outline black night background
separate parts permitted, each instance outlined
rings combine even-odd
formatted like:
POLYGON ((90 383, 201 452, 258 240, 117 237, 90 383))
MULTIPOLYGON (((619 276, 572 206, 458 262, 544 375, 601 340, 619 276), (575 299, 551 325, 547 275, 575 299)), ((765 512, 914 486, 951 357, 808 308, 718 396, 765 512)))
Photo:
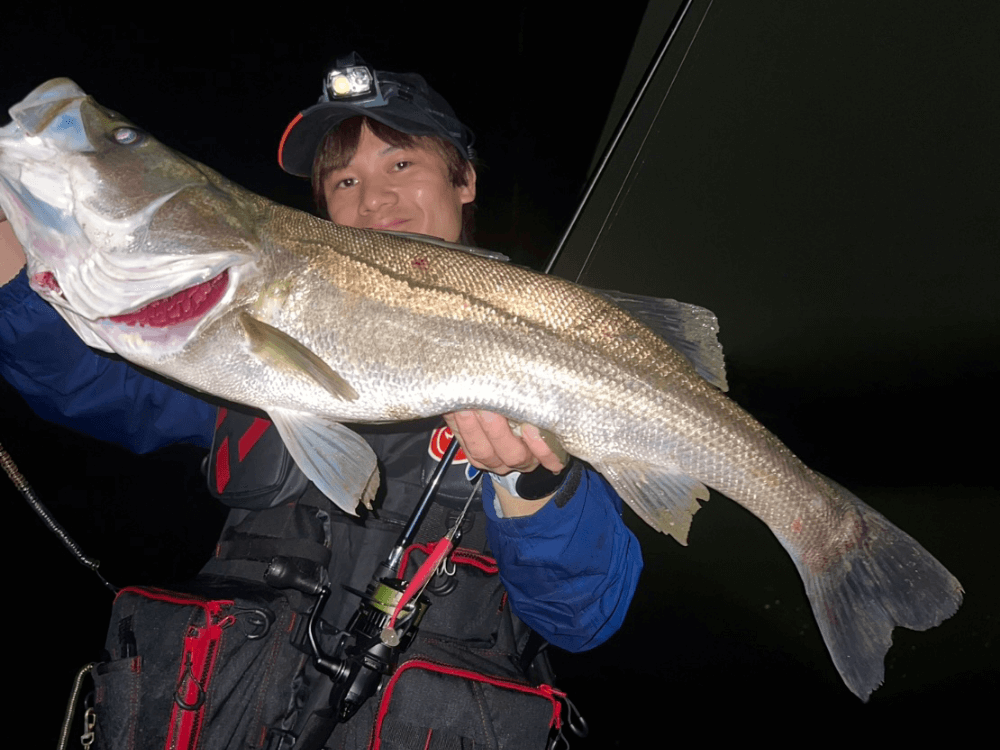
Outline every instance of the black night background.
MULTIPOLYGON (((573 747, 628 747, 656 732, 666 744, 690 737, 735 741, 753 735, 791 744, 793 732, 857 738, 873 732, 897 742, 924 738, 930 724, 973 736, 986 722, 997 691, 1000 585, 996 580, 996 406, 1000 224, 999 4, 977 0, 948 7, 924 0, 825 4, 735 3, 700 3, 672 63, 679 72, 671 88, 651 91, 659 119, 641 132, 657 145, 600 189, 556 270, 589 285, 679 299, 709 307, 719 316, 732 396, 816 469, 838 480, 921 542, 964 583, 966 602, 952 619, 925 634, 896 630, 883 685, 865 706, 845 689, 826 653, 792 563, 765 526, 718 494, 696 516, 688 548, 648 530, 629 510, 629 523, 641 539, 646 568, 627 621, 616 637, 590 653, 553 654, 560 684, 591 724, 591 737, 573 747)), ((44 80, 64 75, 165 142, 259 194, 308 211, 309 186, 277 168, 277 142, 290 118, 317 100, 322 74, 338 54, 357 49, 374 68, 422 73, 476 132, 480 159, 476 243, 540 268, 570 220, 589 174, 622 79, 635 80, 649 57, 678 2, 624 2, 590 14, 521 3, 454 6, 452 14, 418 5, 285 7, 259 16, 161 4, 145 17, 112 5, 5 11, 1 103, 6 110, 44 80)), ((116 584, 168 584, 196 573, 215 542, 223 514, 203 489, 201 451, 183 446, 140 457, 40 421, 3 382, 0 441, 59 520, 116 584)), ((6 662, 40 747, 54 743, 74 672, 101 652, 111 599, 92 574, 75 564, 3 478, 0 494, 8 505, 6 662)))

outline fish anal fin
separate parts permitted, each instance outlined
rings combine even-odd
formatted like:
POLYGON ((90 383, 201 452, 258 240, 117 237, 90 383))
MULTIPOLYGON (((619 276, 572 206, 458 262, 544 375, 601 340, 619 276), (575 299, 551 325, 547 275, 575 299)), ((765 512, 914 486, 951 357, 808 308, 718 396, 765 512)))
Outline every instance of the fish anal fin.
POLYGON ((700 507, 699 500, 705 501, 709 500, 709 491, 701 482, 678 471, 645 465, 631 460, 617 460, 610 456, 600 466, 594 465, 608 480, 621 497, 626 500, 636 513, 653 528, 672 537, 681 544, 686 546, 688 533, 694 515, 700 507))
POLYGON ((323 360, 294 338, 274 327, 257 319, 245 312, 240 312, 239 319, 250 343, 251 351, 270 366, 282 371, 306 377, 319 385, 337 398, 347 401, 357 400, 360 396, 349 383, 323 360))
POLYGON ((269 409, 268 413, 277 428, 286 447, 300 469, 332 502, 347 513, 354 515, 359 501, 369 508, 379 485, 376 456, 367 442, 359 435, 338 422, 314 414, 283 409, 269 409))

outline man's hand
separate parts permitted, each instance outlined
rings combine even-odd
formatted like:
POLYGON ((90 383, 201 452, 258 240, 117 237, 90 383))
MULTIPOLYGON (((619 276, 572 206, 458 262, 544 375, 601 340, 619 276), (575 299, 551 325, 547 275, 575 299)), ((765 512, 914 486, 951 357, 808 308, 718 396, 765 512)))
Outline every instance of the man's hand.
POLYGON ((522 424, 520 437, 514 434, 506 418, 492 412, 467 410, 444 415, 445 419, 453 434, 457 437, 472 465, 480 469, 501 475, 514 471, 529 472, 541 465, 556 474, 564 465, 540 435, 537 426, 522 424))
MULTIPOLYGON (((530 472, 541 465, 556 474, 565 465, 540 435, 537 427, 525 424, 520 427, 521 437, 514 434, 506 418, 493 412, 467 410, 444 415, 447 424, 460 443, 471 464, 479 469, 502 475, 515 471, 530 472)), ((546 505, 551 496, 537 500, 527 500, 511 496, 504 488, 494 485, 505 518, 533 515, 546 505)))
POLYGON ((25 263, 25 254, 2 210, 0 210, 0 285, 5 284, 16 276, 25 263))

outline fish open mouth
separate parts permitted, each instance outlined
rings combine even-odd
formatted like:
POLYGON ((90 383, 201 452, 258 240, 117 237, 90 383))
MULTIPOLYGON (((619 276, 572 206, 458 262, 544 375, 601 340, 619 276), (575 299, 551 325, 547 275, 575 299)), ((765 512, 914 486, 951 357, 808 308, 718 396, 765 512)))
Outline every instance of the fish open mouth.
POLYGON ((157 300, 132 312, 107 318, 112 322, 129 326, 146 326, 154 328, 165 328, 181 324, 198 318, 216 305, 222 298, 228 286, 228 269, 207 281, 184 289, 168 297, 157 300))
POLYGON ((226 302, 239 278, 240 272, 238 268, 232 276, 229 271, 234 266, 228 266, 214 277, 187 287, 128 312, 110 316, 84 317, 72 304, 52 271, 40 271, 33 274, 30 280, 31 286, 49 300, 79 336, 89 345, 95 348, 119 353, 127 358, 132 355, 146 357, 179 351, 189 344, 197 332, 225 309, 226 302))

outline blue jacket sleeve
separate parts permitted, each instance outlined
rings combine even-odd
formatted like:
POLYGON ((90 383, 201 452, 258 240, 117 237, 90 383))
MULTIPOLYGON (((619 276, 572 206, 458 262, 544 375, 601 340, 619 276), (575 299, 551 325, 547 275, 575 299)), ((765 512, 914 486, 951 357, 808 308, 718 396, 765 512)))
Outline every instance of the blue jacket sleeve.
POLYGON ((176 442, 184 442, 210 447, 217 407, 139 371, 122 361, 96 353, 84 344, 55 311, 28 287, 26 273, 23 269, 18 276, 0 289, 0 373, 42 418, 142 453, 176 442))
POLYGON ((484 481, 482 495, 488 520, 487 534, 514 612, 549 642, 569 651, 582 651, 597 646, 616 632, 622 623, 635 591, 643 563, 638 541, 621 519, 621 500, 601 476, 593 471, 584 470, 575 494, 561 507, 551 501, 534 516, 506 519, 498 518, 494 505, 495 493, 491 481, 484 481))

